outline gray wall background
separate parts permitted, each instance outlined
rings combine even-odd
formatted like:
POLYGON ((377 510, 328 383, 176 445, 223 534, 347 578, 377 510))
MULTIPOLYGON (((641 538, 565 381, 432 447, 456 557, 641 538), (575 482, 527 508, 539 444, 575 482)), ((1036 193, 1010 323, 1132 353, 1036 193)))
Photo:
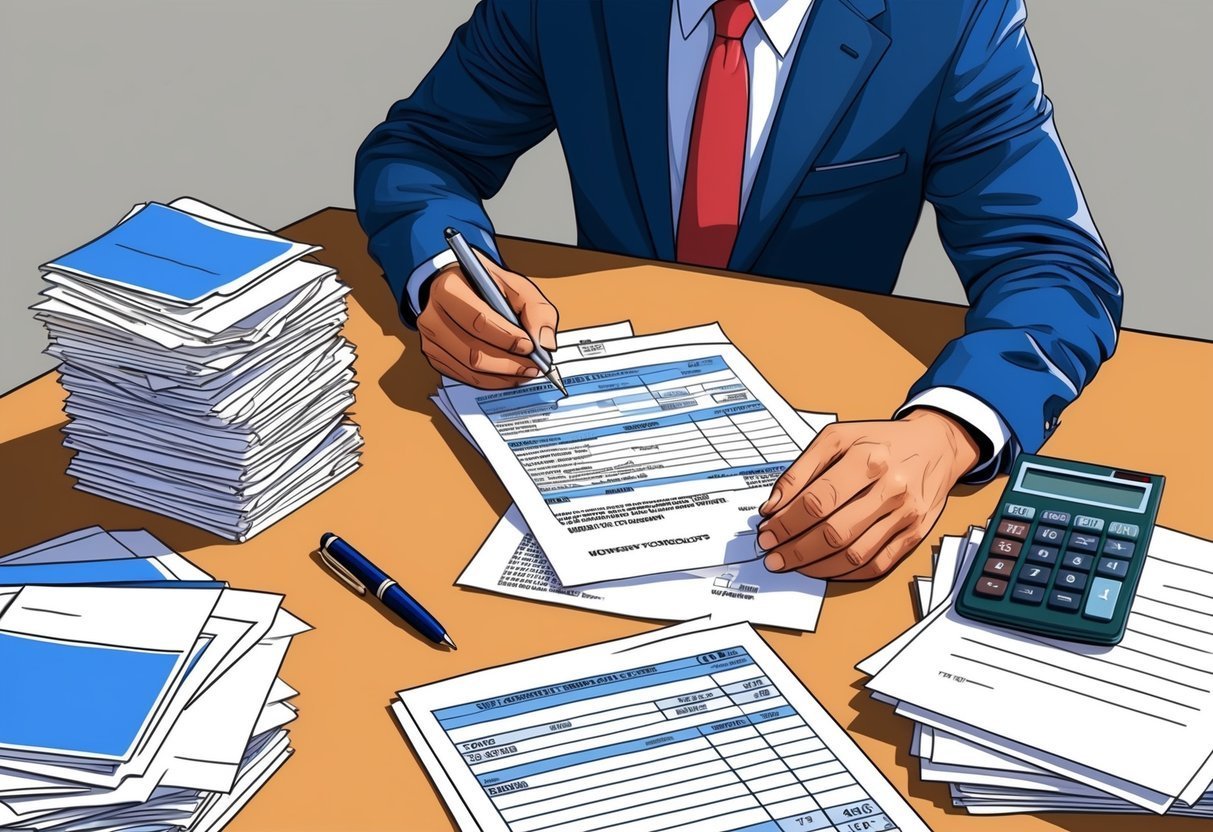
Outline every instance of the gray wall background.
MULTIPOLYGON (((470 0, 5 0, 0 3, 0 190, 3 194, 0 222, 0 392, 15 386, 52 366, 41 352, 44 334, 27 310, 40 286, 37 266, 109 227, 135 202, 192 195, 273 228, 328 205, 351 206, 351 160, 358 143, 394 100, 409 93, 475 4, 470 0)), ((1213 67, 1206 39, 1213 28, 1213 4, 1203 0, 1029 0, 1030 32, 1063 139, 1127 292, 1126 326, 1204 338, 1213 337, 1208 248, 1213 224, 1213 111, 1207 86, 1213 67)), ((575 239, 569 187, 558 141, 553 135, 525 156, 489 209, 500 232, 563 242, 575 239)), ((958 282, 935 237, 929 210, 912 245, 897 291, 912 296, 963 302, 958 282)))

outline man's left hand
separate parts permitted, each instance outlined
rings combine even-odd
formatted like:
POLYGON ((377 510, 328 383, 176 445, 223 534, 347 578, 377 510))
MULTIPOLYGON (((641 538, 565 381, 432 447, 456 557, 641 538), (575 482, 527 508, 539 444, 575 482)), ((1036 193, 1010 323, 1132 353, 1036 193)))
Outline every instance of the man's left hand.
POLYGON ((774 485, 770 498, 759 510, 765 518, 759 526, 758 544, 768 552, 764 564, 772 571, 798 570, 814 578, 869 581, 887 572, 925 537, 942 511, 949 492, 980 458, 977 444, 961 424, 938 410, 918 409, 897 420, 839 423, 826 427, 774 485))

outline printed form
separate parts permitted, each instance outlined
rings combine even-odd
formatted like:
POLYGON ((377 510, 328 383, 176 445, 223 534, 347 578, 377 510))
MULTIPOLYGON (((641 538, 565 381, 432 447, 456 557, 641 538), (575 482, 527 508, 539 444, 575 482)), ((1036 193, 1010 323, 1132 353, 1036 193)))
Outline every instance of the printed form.
POLYGON ((452 408, 503 481, 564 586, 756 560, 761 554, 756 545, 757 509, 780 474, 816 435, 732 344, 683 344, 560 363, 570 395, 563 399, 550 383, 538 381, 509 390, 486 391, 460 385, 443 390, 452 408))
POLYGON ((660 830, 695 832, 873 832, 877 830, 926 831, 926 825, 752 628, 745 624, 722 626, 700 620, 632 637, 477 672, 398 693, 393 711, 462 829, 519 832, 656 832, 660 830))

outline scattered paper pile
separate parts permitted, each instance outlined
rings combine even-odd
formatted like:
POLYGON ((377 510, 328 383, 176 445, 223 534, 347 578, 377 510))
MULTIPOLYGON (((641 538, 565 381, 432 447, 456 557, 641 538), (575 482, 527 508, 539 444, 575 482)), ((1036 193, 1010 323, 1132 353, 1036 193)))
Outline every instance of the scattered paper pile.
POLYGON ((310 627, 280 607, 282 595, 227 589, 144 531, 106 532, 94 526, 0 558, 0 737, 0 829, 51 832, 187 830, 220 830, 292 754, 285 725, 295 718, 294 690, 276 677, 293 637, 310 627))
POLYGON ((77 479, 77 488, 173 517, 237 541, 249 538, 357 469, 361 437, 344 413, 353 401, 354 349, 339 333, 346 318, 345 287, 332 268, 300 259, 318 248, 286 240, 195 200, 181 199, 170 204, 141 204, 108 233, 42 267, 48 285, 34 309, 51 336, 47 352, 61 361, 61 382, 67 391, 65 445, 76 452, 67 471, 77 479))
MULTIPOLYGON (((757 624, 812 632, 817 625, 826 583, 794 572, 770 573, 759 559, 720 566, 565 587, 518 509, 512 504, 458 579, 456 584, 506 595, 610 613, 668 621, 683 621, 711 614, 715 620, 743 620, 757 624)), ((557 364, 590 356, 624 355, 678 344, 729 343, 718 324, 635 337, 629 321, 558 333, 557 364)), ((448 379, 430 399, 474 448, 475 443, 451 401, 450 389, 458 383, 448 379)), ((834 414, 800 412, 801 417, 816 432, 837 419, 834 414)))
POLYGON ((952 611, 952 600, 981 541, 983 530, 974 528, 964 537, 944 537, 931 580, 915 579, 922 621, 857 667, 872 677, 867 684, 872 694, 915 722, 911 752, 920 759, 922 779, 949 783, 954 804, 974 814, 1057 812, 1149 812, 1213 818, 1213 569, 1213 542, 1156 527, 1123 642, 1111 648, 1065 642, 968 621, 952 611))

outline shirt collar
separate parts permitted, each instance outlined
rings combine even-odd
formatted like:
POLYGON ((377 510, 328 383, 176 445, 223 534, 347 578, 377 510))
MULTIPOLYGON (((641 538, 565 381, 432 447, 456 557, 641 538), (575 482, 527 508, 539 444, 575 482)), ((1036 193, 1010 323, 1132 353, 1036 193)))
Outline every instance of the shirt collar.
MULTIPOLYGON (((750 0, 755 11, 755 15, 767 39, 781 56, 785 57, 811 5, 813 0, 750 0)), ((715 0, 677 0, 680 27, 683 38, 689 38, 691 34, 703 21, 715 0)))

